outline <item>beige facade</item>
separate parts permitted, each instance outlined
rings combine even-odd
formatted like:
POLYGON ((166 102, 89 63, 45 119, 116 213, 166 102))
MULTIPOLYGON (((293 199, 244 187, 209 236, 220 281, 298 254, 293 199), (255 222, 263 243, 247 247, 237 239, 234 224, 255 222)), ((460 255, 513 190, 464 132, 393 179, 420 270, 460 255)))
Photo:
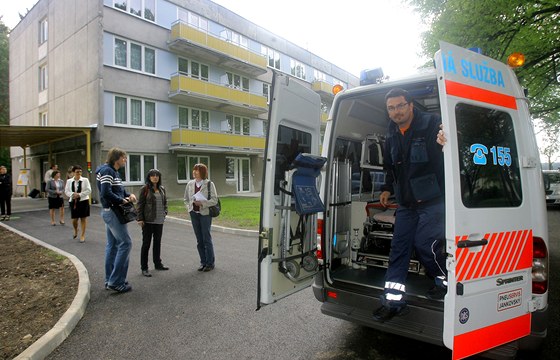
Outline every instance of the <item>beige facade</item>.
MULTIPOLYGON (((22 168, 30 169, 29 189, 39 187, 49 162, 57 163, 62 170, 77 163, 87 168, 88 155, 91 162, 90 180, 94 180, 95 168, 103 163, 107 152, 113 146, 121 147, 130 155, 124 177, 129 191, 137 192, 149 168, 156 167, 163 173, 163 181, 172 198, 181 198, 190 174, 190 166, 197 161, 209 163, 210 175, 221 195, 260 191, 268 107, 266 90, 271 87, 272 69, 293 74, 296 80, 306 83, 324 97, 326 110, 330 105, 333 96, 326 90, 336 82, 352 88, 358 84, 357 78, 311 53, 246 20, 240 16, 210 1, 120 0, 40 0, 10 34, 10 126, 91 127, 91 143, 88 150, 85 135, 25 148, 25 158, 23 148, 12 148, 12 172, 17 175, 22 168)), ((24 188, 16 187, 16 194, 24 194, 24 188)))

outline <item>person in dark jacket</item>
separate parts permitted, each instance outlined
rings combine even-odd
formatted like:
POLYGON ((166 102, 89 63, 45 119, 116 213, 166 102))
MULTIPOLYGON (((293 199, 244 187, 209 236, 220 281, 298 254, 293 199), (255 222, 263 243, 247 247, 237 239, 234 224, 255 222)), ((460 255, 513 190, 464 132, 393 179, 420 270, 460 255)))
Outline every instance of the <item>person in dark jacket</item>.
POLYGON ((127 225, 120 222, 113 208, 121 204, 134 203, 136 200, 136 196, 127 192, 122 182, 118 169, 126 167, 127 155, 125 151, 116 147, 110 149, 107 156, 107 162, 96 170, 97 187, 99 191, 102 208, 101 215, 106 227, 107 244, 105 250, 105 288, 121 293, 129 292, 133 288, 127 280, 127 276, 129 263, 129 259, 132 243, 128 230, 127 225))
POLYGON ((141 269, 143 275, 147 277, 153 276, 148 269, 148 254, 153 237, 153 259, 155 270, 168 270, 169 268, 163 265, 160 255, 161 253, 161 242, 165 218, 168 212, 167 199, 165 190, 162 184, 161 174, 159 170, 155 169, 151 169, 148 173, 144 185, 140 190, 137 207, 138 214, 137 219, 138 224, 142 227, 141 269))
POLYGON ((11 208, 12 186, 12 182, 11 175, 7 173, 7 169, 3 164, 0 168, 0 204, 1 214, 0 221, 9 221, 11 214, 11 208))
POLYGON ((446 292, 447 278, 445 263, 445 255, 442 249, 445 237, 444 200, 444 176, 442 147, 436 142, 441 122, 440 115, 422 112, 416 109, 408 92, 402 89, 396 88, 388 92, 385 98, 390 121, 385 145, 384 167, 386 172, 386 181, 381 190, 380 203, 386 206, 390 204, 390 195, 394 194, 398 205, 395 222, 388 267, 385 278, 385 289, 381 299, 382 306, 373 312, 374 319, 381 322, 386 321, 395 316, 407 313, 407 306, 404 296, 406 292, 405 286, 411 255, 414 250, 418 259, 424 266, 429 276, 434 277, 436 285, 428 291, 427 297, 433 299, 442 299, 446 292))

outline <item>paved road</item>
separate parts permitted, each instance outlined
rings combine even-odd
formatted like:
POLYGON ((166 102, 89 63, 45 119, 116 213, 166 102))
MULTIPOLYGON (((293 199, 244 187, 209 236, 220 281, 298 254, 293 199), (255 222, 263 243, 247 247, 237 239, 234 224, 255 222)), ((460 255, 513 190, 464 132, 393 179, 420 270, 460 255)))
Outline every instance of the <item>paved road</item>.
MULTIPOLYGON (((214 232, 216 255, 216 270, 208 273, 197 272, 198 260, 193 233, 189 223, 179 220, 171 220, 165 224, 162 257, 165 264, 171 267, 171 271, 155 272, 152 278, 142 277, 139 270, 140 230, 135 224, 129 225, 134 241, 129 273, 133 291, 126 294, 117 294, 103 289, 104 226, 99 215, 99 208, 93 208, 85 245, 71 239, 71 225, 50 227, 47 210, 16 214, 10 225, 17 229, 77 256, 87 268, 91 282, 91 299, 84 316, 70 335, 47 359, 296 359, 401 359, 416 358, 419 353, 432 359, 450 359, 450 353, 447 349, 393 336, 322 315, 319 310, 319 304, 308 289, 256 312, 256 267, 257 237, 214 232)), ((560 210, 551 210, 548 215, 551 238, 551 267, 553 275, 550 298, 554 305, 559 296, 556 284, 560 282, 557 270, 560 265, 560 210)), ((556 359, 560 356, 559 343, 559 311, 553 307, 549 337, 539 359, 556 359)), ((532 359, 534 355, 522 355, 520 359, 532 359)))

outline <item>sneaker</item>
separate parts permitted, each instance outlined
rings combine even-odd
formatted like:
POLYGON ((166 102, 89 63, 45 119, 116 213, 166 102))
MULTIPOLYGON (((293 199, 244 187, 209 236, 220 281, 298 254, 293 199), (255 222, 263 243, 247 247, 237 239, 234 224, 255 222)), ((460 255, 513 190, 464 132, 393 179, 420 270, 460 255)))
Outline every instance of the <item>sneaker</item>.
POLYGON ((6 217, 5 215, 2 215, 0 219, 0 221, 4 221, 6 217))
POLYGON ((388 321, 396 316, 402 316, 408 314, 409 310, 407 305, 399 307, 391 307, 382 306, 373 312, 373 318, 375 321, 382 322, 388 321))
POLYGON ((447 287, 443 287, 435 285, 426 293, 426 297, 431 300, 443 300, 447 292, 447 287))
POLYGON ((142 270, 142 275, 146 277, 152 277, 152 274, 147 270, 142 270))
POLYGON ((119 293, 123 293, 128 292, 132 290, 132 287, 128 284, 123 284, 121 285, 116 286, 114 285, 108 285, 107 287, 111 290, 113 290, 119 293))
POLYGON ((205 265, 200 265, 197 270, 197 271, 202 272, 200 271, 204 271, 205 265))
MULTIPOLYGON (((107 282, 106 281, 104 285, 105 289, 106 290, 110 290, 110 289, 107 282)), ((129 285, 129 282, 127 281, 125 281, 125 285, 129 285)))
POLYGON ((164 266, 166 265, 161 264, 157 266, 155 266, 156 271, 157 270, 169 270, 169 267, 164 266))
POLYGON ((214 269, 214 265, 211 266, 207 265, 206 267, 205 265, 202 271, 204 272, 208 272, 213 270, 214 269))

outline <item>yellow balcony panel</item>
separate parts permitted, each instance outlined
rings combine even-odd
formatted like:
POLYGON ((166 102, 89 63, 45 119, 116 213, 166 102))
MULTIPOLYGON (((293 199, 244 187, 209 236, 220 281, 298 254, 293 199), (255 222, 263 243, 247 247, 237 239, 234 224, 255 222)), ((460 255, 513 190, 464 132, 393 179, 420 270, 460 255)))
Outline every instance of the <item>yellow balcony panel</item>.
POLYGON ((265 146, 265 137, 250 136, 235 134, 195 130, 184 128, 176 128, 171 130, 171 139, 170 150, 187 149, 196 149, 197 151, 212 152, 224 152, 245 154, 249 153, 262 154, 265 146))
POLYGON ((251 76, 258 76, 267 73, 267 57, 240 46, 212 35, 188 25, 184 22, 178 21, 173 24, 171 28, 170 39, 168 45, 171 50, 177 53, 207 61, 209 63, 229 68, 241 73, 251 76))
POLYGON ((316 80, 312 82, 312 90, 313 90, 319 94, 323 99, 331 99, 331 101, 334 97, 332 90, 333 85, 330 84, 324 81, 318 80, 316 80))
POLYGON ((217 84, 197 79, 185 75, 177 74, 171 77, 170 84, 169 99, 176 103, 193 106, 199 106, 224 112, 230 112, 241 115, 256 116, 268 112, 267 100, 265 96, 254 94, 227 86, 217 84))

